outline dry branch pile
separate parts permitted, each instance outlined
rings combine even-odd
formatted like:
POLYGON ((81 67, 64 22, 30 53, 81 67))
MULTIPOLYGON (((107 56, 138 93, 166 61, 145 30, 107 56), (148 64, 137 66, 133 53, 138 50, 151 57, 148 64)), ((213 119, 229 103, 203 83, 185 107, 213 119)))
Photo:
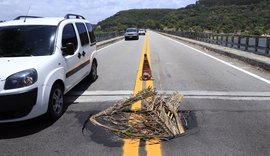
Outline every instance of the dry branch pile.
POLYGON ((155 138, 166 139, 170 139, 180 134, 185 133, 181 123, 179 115, 177 111, 183 97, 180 93, 175 93, 169 97, 165 97, 164 95, 159 95, 153 88, 148 88, 143 90, 136 95, 118 103, 113 106, 106 109, 90 117, 90 121, 95 125, 97 125, 109 130, 116 135, 122 138, 141 139, 151 139, 155 138), (131 105, 138 101, 142 101, 142 105, 141 109, 135 110, 131 110, 131 105))

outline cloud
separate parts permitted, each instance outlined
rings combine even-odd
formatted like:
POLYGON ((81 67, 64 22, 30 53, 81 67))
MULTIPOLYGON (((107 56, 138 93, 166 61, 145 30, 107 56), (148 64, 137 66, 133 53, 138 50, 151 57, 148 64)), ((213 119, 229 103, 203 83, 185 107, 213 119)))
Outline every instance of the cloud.
POLYGON ((155 0, 157 1, 149 0, 131 0, 127 1, 113 0, 11 0, 13 1, 7 0, 0 0, 0 20, 9 20, 13 19, 18 16, 23 15, 32 15, 48 17, 63 17, 65 14, 70 13, 80 14, 86 17, 91 23, 96 23, 108 17, 113 15, 119 11, 124 10, 132 9, 149 8, 179 8, 184 7, 189 4, 194 4, 197 0, 170 0, 172 1, 164 0, 155 0))

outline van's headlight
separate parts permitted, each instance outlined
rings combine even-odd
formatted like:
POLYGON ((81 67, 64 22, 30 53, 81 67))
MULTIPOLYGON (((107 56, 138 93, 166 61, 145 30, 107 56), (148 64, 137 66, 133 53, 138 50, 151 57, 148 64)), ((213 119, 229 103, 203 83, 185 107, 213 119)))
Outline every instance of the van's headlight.
POLYGON ((11 89, 20 88, 32 85, 33 84, 37 81, 38 77, 37 72, 35 69, 29 69, 27 70, 26 70, 16 73, 12 75, 7 78, 5 84, 4 89, 11 89))

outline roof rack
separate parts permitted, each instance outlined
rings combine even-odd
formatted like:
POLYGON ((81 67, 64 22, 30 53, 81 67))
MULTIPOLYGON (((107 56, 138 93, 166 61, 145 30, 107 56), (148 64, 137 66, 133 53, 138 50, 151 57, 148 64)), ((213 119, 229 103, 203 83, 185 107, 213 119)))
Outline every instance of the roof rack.
POLYGON ((17 17, 13 20, 18 20, 24 18, 24 19, 29 18, 41 18, 43 17, 35 16, 19 16, 17 17))
POLYGON ((69 19, 72 17, 70 16, 75 16, 77 20, 78 19, 85 19, 82 15, 72 14, 66 14, 64 18, 69 19))

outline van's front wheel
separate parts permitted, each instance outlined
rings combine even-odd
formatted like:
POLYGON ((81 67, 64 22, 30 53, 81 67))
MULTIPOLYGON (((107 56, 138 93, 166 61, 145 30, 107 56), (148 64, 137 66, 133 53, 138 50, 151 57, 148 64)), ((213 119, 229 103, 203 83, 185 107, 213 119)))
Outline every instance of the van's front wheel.
POLYGON ((47 115, 50 119, 55 120, 59 118, 63 114, 64 110, 64 95, 62 86, 58 84, 54 84, 51 90, 49 101, 49 104, 47 112, 47 115))

